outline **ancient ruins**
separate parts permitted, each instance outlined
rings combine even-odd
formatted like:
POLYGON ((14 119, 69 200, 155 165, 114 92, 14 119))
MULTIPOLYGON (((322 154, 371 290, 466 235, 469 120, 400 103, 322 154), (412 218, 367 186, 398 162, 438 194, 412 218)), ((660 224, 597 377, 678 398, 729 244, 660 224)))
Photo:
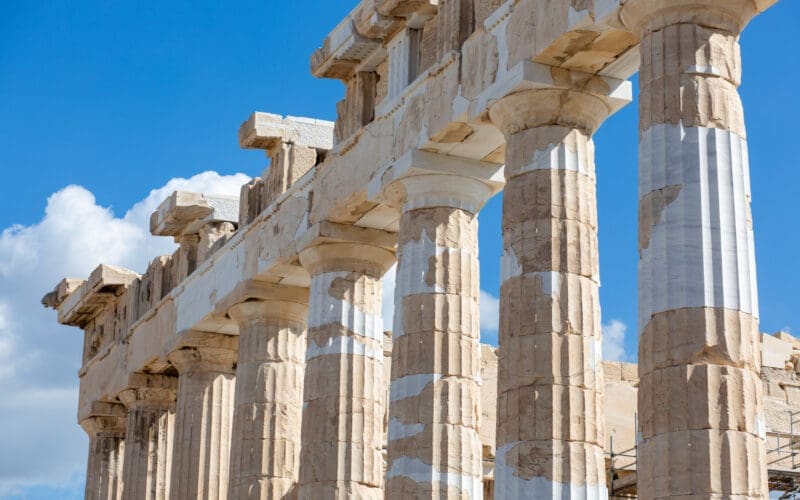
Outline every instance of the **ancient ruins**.
POLYGON ((173 255, 156 257, 144 274, 102 264, 86 280, 64 279, 42 302, 58 311, 58 321, 85 331, 78 420, 90 437, 86 499, 467 498, 602 499, 610 497, 768 498, 768 489, 796 489, 800 435, 800 342, 784 334, 760 335, 745 123, 738 90, 741 74, 739 36, 749 22, 777 0, 363 0, 329 35, 310 61, 314 76, 341 80, 347 88, 335 122, 254 113, 239 129, 240 147, 264 150, 270 163, 262 176, 243 186, 240 199, 176 191, 151 217, 152 234, 172 238, 180 246, 173 255), (602 362, 593 134, 608 117, 632 101, 631 76, 640 73, 639 366, 602 362), (477 215, 488 199, 504 190, 501 306, 498 350, 480 343, 477 215), (394 324, 382 325, 381 276, 397 262, 394 324))

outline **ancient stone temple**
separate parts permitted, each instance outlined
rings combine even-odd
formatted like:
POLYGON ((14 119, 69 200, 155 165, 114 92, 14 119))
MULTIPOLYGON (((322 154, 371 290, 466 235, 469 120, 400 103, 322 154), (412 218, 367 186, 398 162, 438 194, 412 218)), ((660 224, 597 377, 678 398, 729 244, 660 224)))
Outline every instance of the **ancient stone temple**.
POLYGON ((64 279, 42 302, 58 311, 58 321, 85 331, 78 419, 90 438, 86 499, 480 499, 600 499, 638 495, 642 498, 768 498, 768 489, 797 489, 796 449, 800 440, 800 343, 785 335, 760 335, 745 119, 738 88, 741 76, 739 34, 774 0, 362 0, 311 56, 312 74, 345 83, 336 123, 255 112, 239 128, 240 147, 264 150, 269 162, 263 175, 242 187, 240 198, 176 191, 152 214, 151 233, 175 239, 175 254, 155 257, 143 274, 103 263, 86 280, 64 279), (639 366, 602 362, 594 134, 606 119, 633 100, 630 78, 638 72, 640 89, 639 246, 639 366), (477 214, 488 200, 503 190, 501 307, 498 349, 480 344, 477 214), (394 324, 382 324, 381 277, 397 264, 394 324))

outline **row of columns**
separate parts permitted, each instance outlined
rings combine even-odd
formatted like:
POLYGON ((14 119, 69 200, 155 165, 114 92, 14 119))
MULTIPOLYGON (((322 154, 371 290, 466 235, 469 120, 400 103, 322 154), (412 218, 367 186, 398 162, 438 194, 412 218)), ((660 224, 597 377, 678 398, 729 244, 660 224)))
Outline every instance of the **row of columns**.
MULTIPOLYGON (((299 256, 311 277, 310 290, 274 286, 257 298, 233 306, 228 313, 239 324, 239 346, 183 348, 169 356, 180 374, 176 403, 168 395, 177 388, 165 377, 143 376, 120 398, 128 408, 126 429, 118 415, 98 415, 83 423, 92 438, 86 498, 116 498, 114 481, 122 477, 126 498, 131 498, 253 498, 481 498, 482 463, 479 436, 479 282, 477 214, 496 190, 476 176, 424 169, 396 179, 387 190, 402 212, 397 253, 365 241, 341 241, 308 247, 299 256), (387 436, 380 278, 398 260, 387 436)), ((640 410, 639 493, 644 499, 680 496, 766 498, 757 303, 747 153, 741 103, 736 89, 740 78, 738 34, 755 11, 743 2, 630 0, 623 10, 623 22, 641 35, 640 268, 640 410)), ((606 498, 596 185, 592 135, 613 110, 603 95, 588 87, 520 91, 493 105, 489 117, 506 134, 506 149, 495 496, 499 498, 606 498)))

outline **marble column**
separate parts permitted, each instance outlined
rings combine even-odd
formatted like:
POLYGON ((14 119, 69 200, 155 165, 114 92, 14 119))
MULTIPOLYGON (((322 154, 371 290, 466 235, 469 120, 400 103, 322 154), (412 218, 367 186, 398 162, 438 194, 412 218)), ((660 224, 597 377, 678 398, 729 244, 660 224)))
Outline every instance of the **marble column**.
POLYGON ((80 422, 89 437, 89 449, 86 480, 85 495, 85 500, 121 500, 123 492, 123 463, 124 459, 126 426, 125 409, 122 405, 106 404, 99 404, 108 410, 87 418, 80 422))
POLYGON ((123 474, 124 485, 123 499, 138 500, 164 500, 168 498, 169 488, 169 478, 172 456, 174 415, 177 385, 177 378, 160 375, 136 374, 131 377, 129 388, 119 393, 119 398, 128 409, 126 440, 123 474))
POLYGON ((239 355, 237 365, 229 495, 230 499, 282 499, 292 488, 298 480, 301 436, 303 374, 305 365, 305 337, 308 289, 276 285, 266 300, 250 300, 233 306, 228 313, 239 325, 239 355))
POLYGON ((179 378, 174 438, 175 442, 170 483, 170 498, 176 500, 222 500, 227 499, 230 449, 235 380, 234 371, 237 354, 234 343, 228 342, 225 336, 219 335, 221 342, 227 345, 214 347, 209 346, 185 348, 173 352, 167 357, 179 372, 179 378))
POLYGON ((394 262, 395 253, 381 247, 360 243, 330 243, 306 248, 300 255, 301 262, 311 275, 309 306, 300 475, 298 494, 300 499, 343 499, 348 498, 383 499, 383 469, 382 448, 385 440, 384 421, 384 402, 386 386, 383 377, 383 324, 381 316, 381 277, 394 262))
POLYGON ((477 213, 495 191, 481 180, 457 175, 426 174, 410 176, 396 181, 392 188, 399 195, 402 212, 399 235, 390 395, 386 497, 393 499, 416 498, 457 499, 482 497, 482 447, 478 432, 480 413, 480 345, 478 235, 477 213))
POLYGON ((490 116, 506 135, 506 182, 503 211, 503 243, 499 339, 497 433, 495 496, 499 499, 523 498, 542 499, 581 498, 607 498, 605 474, 602 355, 594 148, 592 134, 612 111, 603 97, 582 90, 544 89, 522 92, 505 97, 492 107, 490 116))
POLYGON ((768 498, 764 437, 756 276, 748 156, 742 103, 737 90, 741 79, 739 35, 749 20, 773 1, 718 0, 661 2, 630 0, 621 12, 624 23, 641 37, 640 103, 639 216, 639 418, 642 436, 638 465, 638 492, 642 498, 686 497, 699 498, 768 498))

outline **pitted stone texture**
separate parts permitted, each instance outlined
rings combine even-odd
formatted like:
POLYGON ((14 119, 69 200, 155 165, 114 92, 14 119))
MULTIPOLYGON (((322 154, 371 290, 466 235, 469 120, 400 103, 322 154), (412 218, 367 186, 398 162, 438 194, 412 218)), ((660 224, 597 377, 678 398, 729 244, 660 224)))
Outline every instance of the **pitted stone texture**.
POLYGON ((676 24, 648 33, 642 40, 640 50, 642 61, 640 76, 640 127, 643 132, 655 124, 683 125, 689 127, 719 128, 732 131, 741 137, 745 137, 743 108, 737 89, 741 81, 741 62, 738 36, 731 33, 693 24, 676 24))
MULTIPOLYGON (((591 138, 583 131, 547 122, 543 125, 508 136, 503 223, 504 249, 502 268, 497 425, 497 454, 495 478, 496 498, 561 498, 564 494, 593 498, 605 491, 603 392, 597 237, 594 149, 591 138)), ((568 117, 555 118, 567 122, 577 121, 568 117)))
POLYGON ((170 498, 206 500, 223 500, 228 498, 229 463, 235 379, 234 372, 236 352, 219 348, 188 348, 171 353, 169 359, 180 372, 175 425, 175 442, 171 477, 170 498))
POLYGON ((228 312, 239 324, 239 355, 236 372, 235 403, 231 453, 229 498, 263 499, 283 498, 297 482, 299 471, 303 393, 303 373, 305 365, 305 332, 307 305, 274 300, 244 302, 235 306, 228 312))
POLYGON ((757 437, 764 432, 763 409, 761 404, 763 388, 758 374, 750 370, 712 364, 684 365, 655 370, 642 374, 639 385, 639 406, 643 411, 639 416, 642 435, 645 439, 662 434, 687 430, 713 429, 749 433, 757 437))
POLYGON ((125 455, 123 471, 124 487, 123 498, 133 500, 166 500, 169 494, 174 435, 175 402, 177 385, 177 378, 164 376, 137 374, 133 382, 135 386, 123 391, 119 396, 128 409, 125 455))
POLYGON ((751 315, 735 310, 716 308, 684 308, 656 314, 651 318, 640 337, 640 347, 639 368, 642 373, 677 366, 709 363, 751 370, 756 373, 760 371, 761 347, 761 336, 758 326, 758 320, 751 315))
POLYGON ((495 468, 495 497, 514 499, 528 498, 537 499, 557 499, 568 498, 593 499, 597 500, 607 498, 604 449, 596 447, 587 447, 580 442, 547 439, 540 441, 528 441, 521 443, 513 443, 498 447, 495 468), (520 464, 512 466, 508 464, 520 464))
POLYGON ((312 275, 309 302, 308 328, 299 484, 297 491, 299 499, 338 498, 383 498, 383 472, 382 446, 385 440, 384 419, 385 384, 383 378, 383 326, 381 316, 381 277, 391 263, 387 251, 377 251, 378 260, 369 260, 370 248, 363 245, 352 245, 337 254, 334 245, 324 245, 304 251, 300 258, 312 275))
POLYGON ((639 448, 638 495, 648 498, 688 495, 711 497, 767 498, 762 387, 758 377, 761 359, 758 343, 758 307, 748 157, 742 106, 737 89, 742 74, 738 38, 741 28, 761 8, 752 1, 678 0, 669 4, 655 0, 632 0, 623 8, 622 19, 641 31, 640 250, 639 276, 640 386, 638 396, 643 439, 639 448))
POLYGON ((85 500, 121 500, 123 492, 123 464, 125 448, 126 421, 124 417, 116 416, 94 416, 82 421, 81 425, 89 436, 89 448, 85 494, 85 500))
POLYGON ((643 441, 639 446, 637 473, 639 497, 646 491, 647 498, 753 498, 764 499, 769 498, 766 488, 767 480, 767 466, 764 455, 764 442, 762 438, 746 433, 713 429, 679 431, 662 434, 643 441), (653 475, 644 471, 658 471, 653 475))
MULTIPOLYGON (((481 498, 482 450, 478 432, 480 415, 479 276, 477 248, 477 215, 462 209, 435 205, 431 208, 419 208, 427 203, 418 193, 410 191, 406 211, 401 216, 390 400, 387 475, 387 498, 481 498)), ((446 197, 458 206, 456 193, 446 197)), ((420 187, 407 183, 406 187, 418 191, 420 187)))

